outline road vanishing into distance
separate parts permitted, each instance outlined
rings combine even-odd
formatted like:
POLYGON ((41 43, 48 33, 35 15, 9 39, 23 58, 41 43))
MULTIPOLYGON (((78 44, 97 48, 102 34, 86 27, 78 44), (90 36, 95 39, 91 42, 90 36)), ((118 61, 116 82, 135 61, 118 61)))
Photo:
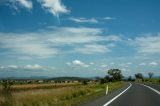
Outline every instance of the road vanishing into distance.
POLYGON ((133 83, 129 83, 127 87, 124 87, 120 89, 106 95, 100 96, 102 97, 96 98, 96 99, 83 104, 80 106, 160 106, 160 85, 152 85, 154 84, 146 85, 133 83))

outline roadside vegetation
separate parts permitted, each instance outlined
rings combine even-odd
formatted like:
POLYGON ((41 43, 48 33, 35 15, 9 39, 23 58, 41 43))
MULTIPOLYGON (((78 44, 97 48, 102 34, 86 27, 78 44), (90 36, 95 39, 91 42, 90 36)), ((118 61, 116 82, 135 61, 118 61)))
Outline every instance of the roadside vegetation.
POLYGON ((93 98, 105 94, 106 87, 108 84, 109 88, 109 93, 126 85, 125 83, 121 81, 122 75, 121 76, 121 71, 116 69, 114 69, 109 71, 108 70, 108 75, 106 77, 98 79, 94 81, 88 81, 84 80, 80 82, 74 83, 61 83, 33 84, 15 84, 11 81, 4 81, 1 86, 0 89, 0 99, 0 106, 76 106, 93 98))
MULTIPOLYGON (((105 93, 106 85, 109 85, 109 92, 110 92, 123 86, 124 86, 124 83, 122 82, 110 82, 106 84, 93 83, 85 84, 77 84, 69 86, 65 86, 56 88, 48 89, 44 88, 38 89, 34 89, 34 86, 33 89, 26 90, 8 90, 5 96, 3 95, 0 96, 0 106, 63 106, 61 105, 70 106, 74 106, 79 104, 88 99, 97 95, 101 95, 105 93)), ((4 89, 1 91, 2 92, 4 89)), ((21 89, 23 89, 22 87, 21 89)))
POLYGON ((127 80, 130 81, 139 83, 152 84, 159 84, 160 86, 160 76, 159 78, 155 78, 154 75, 154 73, 150 72, 148 73, 148 77, 144 77, 142 73, 139 73, 135 74, 135 79, 130 76, 129 76, 127 80))

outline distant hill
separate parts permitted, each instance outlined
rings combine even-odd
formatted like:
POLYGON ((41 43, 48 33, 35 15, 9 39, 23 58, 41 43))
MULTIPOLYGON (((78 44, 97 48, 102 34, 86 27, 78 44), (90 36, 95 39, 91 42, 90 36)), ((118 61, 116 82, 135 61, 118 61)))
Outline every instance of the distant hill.
POLYGON ((0 80, 51 80, 60 81, 64 81, 69 80, 67 81, 72 81, 77 80, 75 81, 88 80, 93 80, 93 78, 89 78, 77 77, 55 77, 53 78, 45 76, 32 76, 30 77, 12 77, 4 78, 0 78, 0 80))
POLYGON ((68 81, 66 80, 72 81, 77 80, 75 81, 88 80, 93 80, 91 78, 87 78, 77 77, 54 77, 56 78, 52 78, 48 80, 62 81, 68 81))

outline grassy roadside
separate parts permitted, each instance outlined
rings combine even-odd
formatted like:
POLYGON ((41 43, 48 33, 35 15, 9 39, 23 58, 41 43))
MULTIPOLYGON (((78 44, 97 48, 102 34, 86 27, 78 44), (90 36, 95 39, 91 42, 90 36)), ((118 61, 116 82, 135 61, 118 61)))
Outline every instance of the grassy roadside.
POLYGON ((160 85, 160 78, 150 78, 152 79, 148 78, 146 78, 142 81, 143 80, 139 81, 134 81, 137 83, 150 84, 160 85))
MULTIPOLYGON (((106 85, 109 85, 109 92, 110 92, 121 87, 125 85, 124 82, 112 82, 114 83, 100 84, 91 84, 83 85, 77 84, 70 86, 66 86, 57 88, 47 89, 33 89, 21 91, 22 90, 14 91, 12 92, 13 98, 12 98, 14 102, 13 101, 13 106, 76 106, 83 102, 93 98, 94 97, 99 96, 105 93, 106 85)), ((1 96, 0 97, 0 106, 5 100, 5 98, 1 96)))
POLYGON ((76 106, 80 104, 82 104, 86 102, 94 99, 100 96, 105 95, 106 89, 107 84, 108 86, 108 93, 114 92, 113 91, 123 87, 127 85, 126 84, 125 82, 110 82, 112 83, 108 83, 101 86, 103 86, 103 89, 99 90, 96 90, 98 91, 91 94, 92 95, 88 95, 85 97, 80 98, 82 99, 77 100, 77 103, 76 101, 74 106, 76 106))

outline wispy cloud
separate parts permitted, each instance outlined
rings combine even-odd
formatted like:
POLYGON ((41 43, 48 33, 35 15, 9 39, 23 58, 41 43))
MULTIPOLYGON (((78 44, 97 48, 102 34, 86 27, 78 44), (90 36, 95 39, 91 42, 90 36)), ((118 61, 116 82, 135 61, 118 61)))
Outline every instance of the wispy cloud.
POLYGON ((154 35, 152 34, 148 34, 150 35, 146 34, 148 35, 142 37, 138 37, 134 40, 132 42, 133 45, 136 46, 138 53, 147 54, 151 54, 160 53, 160 34, 159 33, 154 35))
POLYGON ((49 57, 54 56, 58 53, 58 50, 55 48, 51 47, 51 45, 47 44, 44 40, 44 43, 41 38, 41 42, 37 35, 36 36, 32 36, 32 34, 27 34, 29 33, 20 35, 18 34, 13 34, 9 33, 11 34, 5 34, 5 37, 4 34, 0 34, 1 39, 0 40, 1 45, 0 47, 3 49, 8 49, 10 51, 10 55, 15 55, 36 57, 41 58, 45 58, 49 57))
POLYGON ((146 65, 151 66, 157 66, 159 64, 157 62, 153 61, 148 63, 143 62, 138 65, 144 66, 148 66, 146 65))
POLYGON ((98 23, 98 20, 94 18, 86 19, 88 18, 78 18, 70 17, 69 20, 79 23, 98 23))
POLYGON ((119 35, 103 35, 103 30, 100 28, 93 28, 81 27, 77 28, 73 27, 60 27, 62 28, 57 28, 55 32, 51 32, 52 37, 48 40, 54 43, 65 44, 76 44, 87 43, 91 43, 103 41, 114 41, 112 42, 120 41, 121 39, 119 35), (52 36, 54 35, 54 37, 52 36), (52 38, 53 37, 53 40, 52 38))
POLYGON ((23 71, 28 70, 32 70, 30 71, 37 70, 42 70, 51 71, 55 69, 55 67, 51 66, 42 66, 38 64, 33 64, 35 65, 28 65, 22 66, 12 65, 4 66, 0 66, 0 71, 7 71, 20 70, 25 70, 23 71))
POLYGON ((104 17, 103 20, 113 20, 117 18, 109 17, 104 17))
POLYGON ((148 65, 147 64, 143 62, 138 65, 144 66, 148 65))
POLYGON ((72 27, 57 27, 48 30, 30 33, 0 33, 0 48, 4 51, 0 53, 1 54, 5 54, 11 56, 18 56, 15 58, 22 59, 42 58, 54 57, 53 56, 69 53, 78 52, 84 54, 104 53, 109 52, 112 47, 113 49, 113 46, 100 45, 99 43, 103 41, 107 43, 109 45, 112 41, 112 43, 120 41, 122 39, 117 35, 103 35, 103 30, 99 28, 95 28, 79 27, 78 28, 72 27), (63 46, 67 47, 66 48, 65 51, 62 50, 63 46))
POLYGON ((85 45, 81 48, 75 48, 75 52, 85 54, 92 54, 101 53, 105 53, 110 51, 108 47, 103 45, 95 44, 87 44, 89 45, 85 45))

